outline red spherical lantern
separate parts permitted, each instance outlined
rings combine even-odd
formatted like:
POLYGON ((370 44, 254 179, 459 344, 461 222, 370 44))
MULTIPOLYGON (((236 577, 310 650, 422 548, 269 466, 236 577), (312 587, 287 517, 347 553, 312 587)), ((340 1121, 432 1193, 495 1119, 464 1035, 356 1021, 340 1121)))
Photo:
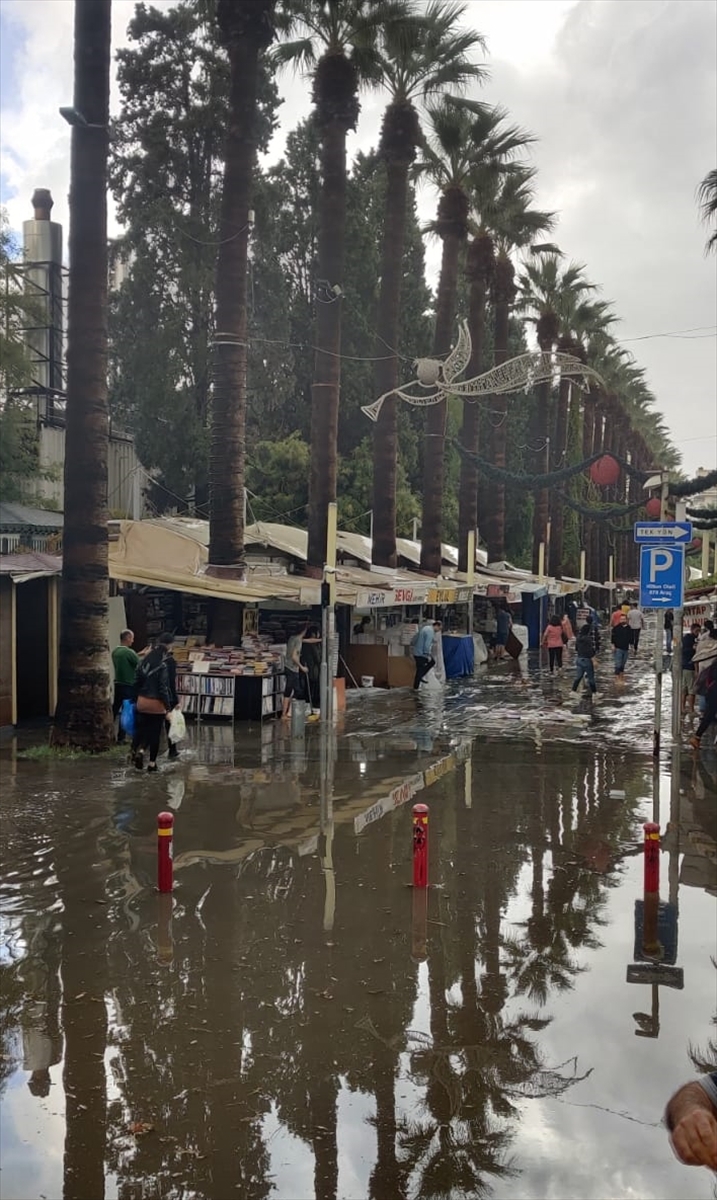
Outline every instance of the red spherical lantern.
POLYGON ((601 487, 608 487, 616 484, 620 476, 620 464, 610 455, 604 455, 591 465, 590 470, 590 477, 593 483, 601 487))
POLYGON ((660 499, 656 497, 653 497, 646 502, 645 509, 648 517, 654 520, 660 519, 661 509, 661 503, 660 499))

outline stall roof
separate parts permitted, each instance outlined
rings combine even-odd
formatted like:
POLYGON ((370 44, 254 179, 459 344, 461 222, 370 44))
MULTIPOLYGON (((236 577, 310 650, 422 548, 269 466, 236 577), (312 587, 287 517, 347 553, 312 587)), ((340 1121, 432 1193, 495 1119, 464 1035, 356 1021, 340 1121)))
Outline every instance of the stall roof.
POLYGON ((13 529, 36 528, 63 529, 63 513, 52 510, 43 510, 38 508, 16 503, 0 502, 0 527, 6 530, 13 529))
POLYGON ((10 576, 15 584, 21 584, 36 578, 55 576, 61 574, 62 566, 62 560, 60 556, 39 552, 27 552, 18 554, 0 556, 0 575, 10 576))
MULTIPOLYGON (((308 535, 306 531, 295 526, 278 523, 259 521, 245 528, 245 542, 246 546, 263 545, 306 562, 308 547, 308 535)), ((150 523, 168 527, 193 538, 206 547, 209 542, 209 525, 206 520, 190 517, 174 516, 148 519, 150 523)), ((365 535, 347 531, 337 530, 337 549, 341 553, 371 567, 372 540, 365 535)), ((420 565, 421 542, 397 537, 396 542, 399 556, 416 565, 420 565)), ((458 567, 458 550, 445 542, 442 546, 442 558, 449 566, 458 567)), ((477 565, 487 565, 487 553, 479 549, 476 556, 477 565)))

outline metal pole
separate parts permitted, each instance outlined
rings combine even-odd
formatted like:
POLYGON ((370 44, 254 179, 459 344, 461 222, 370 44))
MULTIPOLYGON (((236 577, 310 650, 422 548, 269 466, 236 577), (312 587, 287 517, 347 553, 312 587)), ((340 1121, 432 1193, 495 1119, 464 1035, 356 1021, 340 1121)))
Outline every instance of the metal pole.
MULTIPOLYGON (((467 583, 473 590, 475 583, 476 543, 476 530, 470 530, 467 536, 467 583)), ((468 623, 467 632, 470 637, 473 633, 473 609, 474 597, 472 589, 468 604, 468 623)))
MULTIPOLYGON (((664 610, 659 609, 657 615, 657 625, 654 656, 655 672, 655 700, 653 746, 653 757, 658 757, 660 752, 663 661, 664 623, 664 610)), ((669 483, 667 473, 663 472, 661 476, 660 515, 660 521, 664 523, 666 516, 669 483)))
MULTIPOLYGON (((680 742, 682 726, 682 640, 684 629, 684 611, 681 607, 674 610, 671 670, 672 686, 672 738, 674 747, 678 747, 680 742)), ((686 514, 686 506, 684 502, 678 502, 676 506, 675 521, 684 521, 686 514)))

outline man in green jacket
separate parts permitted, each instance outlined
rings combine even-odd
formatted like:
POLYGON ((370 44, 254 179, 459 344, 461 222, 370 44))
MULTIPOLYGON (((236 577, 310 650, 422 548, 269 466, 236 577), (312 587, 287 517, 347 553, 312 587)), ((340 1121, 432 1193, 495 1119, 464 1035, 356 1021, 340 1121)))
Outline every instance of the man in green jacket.
MULTIPOLYGON (((115 677, 114 687, 113 716, 118 717, 124 699, 135 700, 134 688, 137 668, 141 658, 133 648, 134 634, 132 630, 126 629, 120 634, 120 644, 112 650, 112 659, 115 677)), ((118 727, 117 743, 121 744, 126 740, 126 734, 120 723, 118 727)))

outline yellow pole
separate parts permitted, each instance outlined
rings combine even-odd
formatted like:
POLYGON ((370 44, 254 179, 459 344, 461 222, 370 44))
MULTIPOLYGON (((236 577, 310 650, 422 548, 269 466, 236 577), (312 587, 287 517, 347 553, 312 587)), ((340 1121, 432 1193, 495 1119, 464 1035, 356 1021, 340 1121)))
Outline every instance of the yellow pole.
POLYGON ((538 574, 540 580, 544 579, 545 569, 545 542, 541 542, 539 545, 538 574))

